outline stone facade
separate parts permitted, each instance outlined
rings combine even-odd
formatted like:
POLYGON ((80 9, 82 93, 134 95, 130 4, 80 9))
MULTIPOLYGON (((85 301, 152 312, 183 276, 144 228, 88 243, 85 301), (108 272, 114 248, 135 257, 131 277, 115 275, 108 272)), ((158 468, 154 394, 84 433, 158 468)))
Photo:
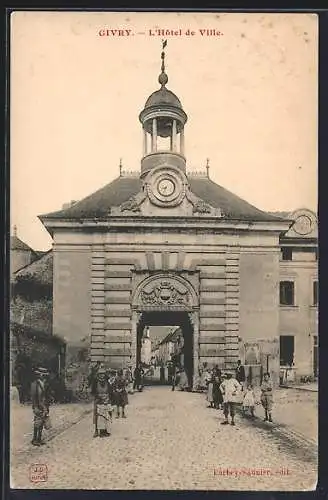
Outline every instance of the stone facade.
POLYGON ((184 148, 184 129, 187 117, 178 98, 164 86, 168 81, 163 62, 160 78, 161 89, 151 95, 139 116, 144 136, 144 152, 139 173, 124 173, 120 166, 120 177, 92 195, 60 211, 39 217, 54 239, 54 332, 72 340, 91 335, 91 362, 101 361, 114 368, 138 363, 142 333, 145 327, 155 325, 180 326, 184 334, 185 358, 190 379, 194 379, 203 363, 233 370, 240 355, 245 362, 245 344, 253 344, 258 351, 258 364, 269 367, 277 380, 279 372, 279 335, 281 324, 279 297, 281 238, 294 222, 287 217, 265 213, 216 184, 209 177, 209 169, 196 175, 188 171, 184 148), (157 137, 169 138, 168 150, 158 150, 157 137))
POLYGON ((204 221, 204 229, 186 229, 183 236, 173 228, 166 232, 156 230, 155 225, 147 231, 142 224, 132 232, 127 231, 95 233, 72 231, 54 236, 54 331, 71 340, 91 333, 91 354, 93 362, 100 360, 113 367, 135 363, 138 324, 143 314, 165 315, 166 324, 175 325, 185 314, 191 322, 193 329, 194 372, 201 363, 216 364, 224 368, 233 368, 239 356, 239 338, 270 340, 279 338, 279 231, 264 237, 253 228, 240 237, 233 228, 224 235, 219 228, 208 231, 204 221))

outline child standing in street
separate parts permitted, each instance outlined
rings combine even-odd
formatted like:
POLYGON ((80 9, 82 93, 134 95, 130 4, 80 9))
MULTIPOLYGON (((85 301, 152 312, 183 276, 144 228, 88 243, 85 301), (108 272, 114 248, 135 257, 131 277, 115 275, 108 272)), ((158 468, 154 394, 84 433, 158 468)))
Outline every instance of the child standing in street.
POLYGON ((122 369, 118 371, 118 374, 113 384, 114 399, 117 407, 117 411, 116 418, 120 418, 120 408, 122 412, 122 418, 126 418, 125 408, 128 403, 128 396, 126 388, 127 384, 126 379, 123 374, 123 370, 122 369))
POLYGON ((254 417, 255 397, 253 387, 250 383, 247 387, 243 401, 242 409, 244 414, 247 410, 249 410, 252 417, 254 417))
POLYGON ((273 399, 273 387, 272 382, 270 378, 270 374, 269 373, 265 373, 264 375, 264 379, 261 386, 261 402, 263 407, 265 411, 265 416, 264 421, 267 421, 272 422, 272 416, 271 411, 272 413, 273 399))

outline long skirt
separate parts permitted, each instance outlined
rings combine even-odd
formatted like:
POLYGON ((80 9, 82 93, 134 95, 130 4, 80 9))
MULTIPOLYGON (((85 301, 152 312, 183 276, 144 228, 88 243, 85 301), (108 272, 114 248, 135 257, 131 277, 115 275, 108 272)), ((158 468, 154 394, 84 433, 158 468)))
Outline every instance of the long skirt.
POLYGON ((188 380, 187 376, 185 372, 181 372, 180 374, 179 381, 179 386, 180 390, 184 390, 184 389, 188 388, 188 380))
POLYGON ((103 404, 98 404, 96 405, 96 409, 97 429, 100 430, 104 430, 109 431, 111 420, 111 405, 110 405, 106 403, 101 403, 103 404))
POLYGON ((114 392, 114 401, 117 406, 123 407, 127 405, 128 403, 128 395, 126 391, 122 391, 124 392, 114 392))
POLYGON ((213 394, 213 384, 211 381, 208 385, 207 396, 207 401, 211 403, 214 401, 213 394))
POLYGON ((212 391, 213 397, 213 402, 216 404, 214 405, 219 405, 223 403, 223 396, 219 387, 220 386, 214 385, 213 388, 213 393, 212 391))
POLYGON ((134 390, 133 385, 134 387, 133 381, 132 381, 128 383, 127 390, 128 394, 133 394, 134 392, 134 390))

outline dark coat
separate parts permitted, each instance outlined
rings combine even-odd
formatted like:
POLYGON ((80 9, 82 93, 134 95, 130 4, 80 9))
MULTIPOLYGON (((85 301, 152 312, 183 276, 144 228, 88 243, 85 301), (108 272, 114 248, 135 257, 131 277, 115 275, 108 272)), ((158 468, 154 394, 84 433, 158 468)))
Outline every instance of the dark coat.
POLYGON ((240 365, 236 370, 236 380, 239 382, 244 382, 246 379, 245 374, 245 370, 243 365, 240 365))
POLYGON ((42 385, 38 379, 34 381, 33 381, 31 385, 31 394, 32 406, 33 410, 35 409, 44 410, 48 410, 49 408, 49 398, 47 392, 47 387, 45 382, 43 388, 42 385))
POLYGON ((126 391, 127 384, 126 380, 122 377, 118 376, 115 380, 113 384, 114 402, 117 406, 124 406, 128 404, 128 400, 127 389, 126 391))

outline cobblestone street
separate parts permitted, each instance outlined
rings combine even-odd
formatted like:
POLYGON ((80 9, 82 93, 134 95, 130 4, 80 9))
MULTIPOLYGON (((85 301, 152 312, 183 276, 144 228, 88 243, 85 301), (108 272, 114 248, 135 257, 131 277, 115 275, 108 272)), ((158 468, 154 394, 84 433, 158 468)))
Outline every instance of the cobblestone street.
POLYGON ((316 464, 310 442, 298 443, 299 448, 286 444, 285 440, 274 433, 270 424, 253 422, 237 414, 235 427, 219 425, 223 420, 222 412, 206 408, 205 394, 172 392, 169 387, 153 387, 129 397, 128 416, 127 420, 113 419, 111 438, 93 438, 92 414, 88 414, 80 421, 49 441, 44 447, 13 453, 11 461, 11 488, 107 489, 236 490, 305 490, 314 489, 316 485, 316 464), (30 468, 34 464, 47 465, 48 475, 45 482, 31 483, 29 478, 30 468), (255 469, 263 475, 251 476, 255 469), (228 467, 230 475, 224 475, 228 467))

